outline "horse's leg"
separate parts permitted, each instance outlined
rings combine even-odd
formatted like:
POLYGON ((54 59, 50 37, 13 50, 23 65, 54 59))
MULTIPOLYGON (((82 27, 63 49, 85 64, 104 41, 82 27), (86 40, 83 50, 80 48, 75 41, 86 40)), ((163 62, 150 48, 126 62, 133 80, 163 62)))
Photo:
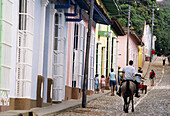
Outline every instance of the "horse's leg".
POLYGON ((132 97, 129 97, 129 101, 127 103, 127 112, 130 104, 131 98, 132 97))
POLYGON ((125 113, 128 113, 128 106, 127 97, 124 97, 124 109, 125 113))
POLYGON ((124 106, 123 111, 125 111, 125 97, 124 100, 124 106))
POLYGON ((134 112, 134 106, 133 95, 131 96, 132 104, 132 112, 134 112))
POLYGON ((124 112, 126 108, 126 98, 124 96, 124 110, 123 108, 124 112))
POLYGON ((126 103, 126 111, 124 112, 128 113, 129 101, 128 97, 127 96, 126 103))

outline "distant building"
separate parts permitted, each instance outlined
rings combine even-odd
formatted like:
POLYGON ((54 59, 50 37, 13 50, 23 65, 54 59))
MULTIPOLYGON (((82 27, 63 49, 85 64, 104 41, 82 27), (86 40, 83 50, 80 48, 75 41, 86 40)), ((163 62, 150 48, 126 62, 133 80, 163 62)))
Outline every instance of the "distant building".
MULTIPOLYGON (((134 64, 133 62, 133 65, 137 71, 138 65, 138 46, 142 44, 142 42, 135 33, 136 32, 130 31, 129 38, 129 46, 128 53, 129 53, 128 57, 129 61, 132 60, 133 60, 134 64)), ((118 52, 118 66, 121 66, 119 67, 124 68, 126 66, 127 50, 127 34, 124 36, 119 36, 118 39, 119 43, 118 52)))
POLYGON ((152 34, 151 29, 149 25, 146 25, 145 24, 144 29, 142 40, 144 44, 143 48, 144 50, 144 59, 148 61, 149 61, 150 57, 151 47, 151 38, 152 34))

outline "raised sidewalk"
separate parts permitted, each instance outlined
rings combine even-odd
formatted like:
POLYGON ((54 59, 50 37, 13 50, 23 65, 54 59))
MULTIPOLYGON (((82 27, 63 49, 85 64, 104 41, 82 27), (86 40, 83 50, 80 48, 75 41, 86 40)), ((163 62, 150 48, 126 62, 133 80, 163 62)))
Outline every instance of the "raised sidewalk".
MULTIPOLYGON (((0 113, 0 116, 29 116, 29 112, 33 112, 33 116, 37 116, 48 115, 52 113, 56 113, 66 110, 77 107, 81 107, 82 101, 82 99, 76 100, 72 99, 67 101, 62 101, 62 103, 57 104, 53 104, 49 106, 45 107, 37 108, 33 108, 29 110, 12 110, 5 112, 0 113)), ((87 103, 91 101, 92 100, 94 100, 103 95, 111 93, 110 92, 110 90, 105 90, 104 93, 100 92, 98 93, 100 94, 94 94, 90 96, 87 96, 87 103)))

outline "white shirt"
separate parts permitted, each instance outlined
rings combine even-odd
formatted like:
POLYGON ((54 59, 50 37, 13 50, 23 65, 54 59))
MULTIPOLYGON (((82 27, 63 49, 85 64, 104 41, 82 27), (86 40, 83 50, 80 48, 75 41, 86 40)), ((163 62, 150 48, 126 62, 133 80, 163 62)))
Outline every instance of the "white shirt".
POLYGON ((142 78, 142 74, 141 73, 137 73, 141 76, 136 76, 136 80, 139 84, 140 83, 142 78))
POLYGON ((135 81, 135 78, 134 77, 137 72, 136 71, 134 67, 130 65, 125 67, 124 67, 122 71, 125 72, 125 79, 123 80, 131 80, 135 81))

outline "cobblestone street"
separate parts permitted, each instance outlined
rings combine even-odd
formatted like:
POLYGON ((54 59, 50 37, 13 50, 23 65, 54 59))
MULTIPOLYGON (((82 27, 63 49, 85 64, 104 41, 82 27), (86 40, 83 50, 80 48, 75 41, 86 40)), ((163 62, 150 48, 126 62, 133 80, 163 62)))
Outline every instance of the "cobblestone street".
POLYGON ((133 115, 146 116, 170 116, 170 70, 170 66, 167 66, 167 64, 164 68, 162 65, 161 57, 160 59, 159 57, 151 63, 147 74, 145 77, 148 80, 145 80, 145 84, 149 85, 148 86, 148 90, 147 94, 141 93, 140 92, 141 97, 139 98, 135 98, 134 103, 135 110, 132 114, 131 109, 131 103, 129 109, 129 113, 124 113, 123 110, 123 100, 122 98, 117 96, 118 95, 112 96, 110 94, 110 93, 101 97, 98 98, 88 103, 86 108, 77 108, 70 110, 66 110, 66 111, 59 114, 53 114, 51 115, 64 116, 81 116, 79 115, 86 116, 91 116, 95 115, 100 116, 135 116, 133 115), (155 86, 153 87, 150 86, 149 73, 152 68, 156 72, 156 77, 155 86))

